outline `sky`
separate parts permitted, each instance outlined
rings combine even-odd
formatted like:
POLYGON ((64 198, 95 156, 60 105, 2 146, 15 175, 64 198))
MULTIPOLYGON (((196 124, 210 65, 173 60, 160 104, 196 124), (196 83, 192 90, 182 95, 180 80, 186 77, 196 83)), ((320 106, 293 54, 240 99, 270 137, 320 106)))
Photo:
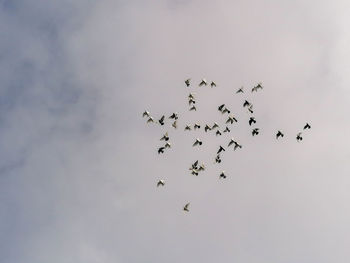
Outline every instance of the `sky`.
POLYGON ((350 179, 349 105, 350 99, 349 4, 345 1, 285 1, 170 0, 164 1, 0 0, 0 261, 6 263, 43 263, 222 262, 349 263, 350 215, 348 207, 350 179), (217 137, 202 130, 183 132, 185 124, 222 122, 226 119, 216 110, 221 103, 226 104, 238 118, 238 123, 232 125, 231 133, 217 137), (179 112, 179 128, 175 131, 167 118, 165 125, 147 124, 141 113, 147 109, 155 119, 179 112), (253 138, 248 124, 249 114, 241 106, 246 98, 254 104, 254 115, 261 133, 253 138), (240 150, 226 149, 220 165, 213 163, 219 145, 226 145, 232 136, 244 146, 240 150), (206 164, 206 170, 197 177, 190 175, 188 168, 197 159, 206 164), (162 143, 159 139, 168 130, 172 147, 159 156, 156 151, 162 143), (189 92, 196 92, 197 112, 189 112, 187 99, 189 92), (294 138, 307 121, 313 128, 303 132, 303 141, 299 143, 294 138), (197 87, 202 78, 217 82, 217 88, 197 87), (248 91, 259 81, 265 88, 254 94, 248 91), (204 141, 201 147, 191 147, 197 136, 204 141), (286 136, 277 142, 274 134, 280 129, 286 136), (181 208, 190 201, 190 210, 187 214, 181 208), (158 179, 165 180, 165 186, 156 188, 158 179), (192 86, 188 89, 183 82, 190 77, 192 86), (228 177, 220 181, 219 173, 224 170, 228 177), (245 90, 245 94, 234 94, 242 85, 245 90))

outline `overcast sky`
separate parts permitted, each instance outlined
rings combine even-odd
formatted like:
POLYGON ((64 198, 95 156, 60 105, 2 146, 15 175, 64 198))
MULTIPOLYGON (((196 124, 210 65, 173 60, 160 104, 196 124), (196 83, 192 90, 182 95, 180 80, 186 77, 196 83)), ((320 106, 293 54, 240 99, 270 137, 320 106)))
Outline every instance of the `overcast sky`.
POLYGON ((350 97, 349 4, 345 1, 286 1, 170 0, 164 1, 0 0, 0 261, 6 263, 42 263, 219 262, 348 263, 350 238, 350 172, 349 111, 350 97), (231 126, 231 133, 217 137, 202 130, 183 132, 185 124, 222 122, 226 119, 216 109, 224 102, 238 118, 238 123, 231 126), (174 130, 167 118, 164 126, 148 124, 141 115, 147 109, 155 119, 179 112, 179 128, 174 130), (260 134, 253 138, 248 123, 249 115, 242 105, 245 98, 252 102, 260 134), (219 145, 226 146, 232 136, 244 146, 240 150, 226 149, 220 165, 213 163, 219 145), (188 167, 198 158, 208 168, 197 177, 189 175, 188 167), (162 155, 157 154, 160 138, 168 130, 172 147, 162 155), (198 111, 188 112, 187 95, 195 91, 198 111), (303 132, 304 141, 298 143, 295 137, 307 121, 312 125, 311 130, 303 132), (197 87, 201 78, 217 82, 217 88, 197 87), (254 94, 248 92, 259 81, 265 88, 254 94), (204 141, 200 149, 191 146, 197 136, 204 141), (286 136, 277 142, 274 135, 280 128, 286 136), (181 210, 187 201, 191 203, 189 214, 181 210), (185 88, 185 78, 192 78, 192 88, 185 88), (166 180, 165 186, 157 189, 156 182, 160 179, 166 180), (245 86, 245 94, 237 95, 234 91, 245 86), (219 173, 224 170, 228 177, 219 181, 219 173))

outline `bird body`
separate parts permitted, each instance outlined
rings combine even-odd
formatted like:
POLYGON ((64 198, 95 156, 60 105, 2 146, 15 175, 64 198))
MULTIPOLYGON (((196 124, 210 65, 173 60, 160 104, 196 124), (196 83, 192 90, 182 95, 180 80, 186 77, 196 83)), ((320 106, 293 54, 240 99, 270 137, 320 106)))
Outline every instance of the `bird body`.
POLYGON ((243 107, 247 107, 248 105, 248 108, 251 104, 249 101, 245 100, 244 104, 243 102, 243 107))
POLYGON ((188 110, 190 111, 194 111, 192 110, 196 111, 196 107, 194 105, 188 110))
POLYGON ((280 137, 284 137, 284 135, 279 129, 276 135, 276 139, 278 139, 280 137))
POLYGON ((202 141, 198 138, 197 138, 194 143, 193 146, 202 145, 202 141))
POLYGON ((216 87, 216 83, 212 81, 210 85, 211 85, 211 88, 216 87))
POLYGON ((189 212, 189 207, 190 203, 189 203, 185 204, 185 205, 183 209, 184 211, 189 212))
POLYGON ((252 130, 252 135, 255 136, 253 135, 258 135, 259 133, 259 128, 256 128, 252 130))
POLYGON ((230 132, 230 130, 227 126, 223 132, 230 132))
POLYGON ((158 150, 158 154, 163 153, 164 153, 165 147, 160 147, 158 150))
POLYGON ((243 89, 243 85, 241 88, 236 91, 236 94, 240 93, 244 93, 243 89))
POLYGON ((188 78, 190 79, 186 79, 185 82, 186 86, 189 87, 190 85, 190 80, 192 79, 188 78))
POLYGON ((142 116, 145 117, 149 117, 150 115, 151 114, 147 111, 144 111, 142 116))
POLYGON ((158 120, 160 121, 158 121, 160 125, 164 125, 164 120, 165 116, 164 115, 158 120))
POLYGON ((177 120, 178 118, 178 114, 176 112, 174 113, 170 116, 169 115, 169 119, 173 119, 177 120))
POLYGON ((218 129, 216 132, 216 136, 222 135, 222 134, 218 129))
POLYGON ((200 83, 199 84, 200 87, 204 85, 205 87, 207 84, 207 83, 206 79, 202 79, 200 83))
POLYGON ((169 139, 168 132, 166 132, 160 140, 163 140, 168 141, 169 139))
POLYGON ((154 120, 153 117, 149 117, 149 120, 148 118, 147 123, 153 122, 154 124, 154 120))
POLYGON ((233 124, 233 122, 238 122, 236 118, 233 116, 229 116, 226 122, 226 123, 230 123, 233 124))
POLYGON ((220 180, 222 177, 222 179, 226 179, 226 176, 223 170, 219 176, 220 180))
POLYGON ((200 125, 197 123, 194 124, 194 129, 197 130, 195 129, 200 129, 200 125))
POLYGON ((164 180, 159 180, 157 183, 157 187, 162 186, 166 185, 165 184, 164 180))
POLYGON ((186 125, 185 130, 186 131, 187 130, 191 130, 191 129, 190 125, 186 125))
POLYGON ((219 151, 218 149, 217 154, 221 153, 222 151, 226 151, 225 150, 220 144, 219 151))
POLYGON ((204 129, 205 131, 206 133, 207 131, 213 129, 208 125, 206 125, 204 129))
POLYGON ((299 132, 296 137, 297 141, 302 141, 303 139, 301 135, 303 133, 299 132))
POLYGON ((260 84, 262 83, 258 83, 257 85, 252 88, 252 92, 255 92, 253 91, 257 92, 259 88, 260 89, 263 89, 262 85, 260 84))
POLYGON ((219 126, 215 121, 213 125, 212 128, 213 129, 220 127, 219 126))
POLYGON ((254 117, 250 117, 249 122, 250 127, 253 122, 255 125, 256 121, 254 117))
POLYGON ((312 127, 307 123, 306 123, 303 129, 305 130, 306 129, 310 129, 312 127))
POLYGON ((177 121, 175 120, 172 124, 172 128, 173 126, 176 130, 177 128, 177 121))

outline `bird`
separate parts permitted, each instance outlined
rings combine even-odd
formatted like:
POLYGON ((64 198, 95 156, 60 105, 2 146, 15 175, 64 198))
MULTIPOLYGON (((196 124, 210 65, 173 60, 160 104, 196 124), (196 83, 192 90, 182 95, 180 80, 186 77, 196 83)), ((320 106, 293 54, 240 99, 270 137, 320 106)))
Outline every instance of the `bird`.
POLYGON ((153 122, 154 124, 154 120, 153 117, 149 117, 149 120, 148 118, 147 123, 153 122))
POLYGON ((252 133, 253 137, 254 135, 258 135, 259 133, 259 128, 254 128, 252 131, 252 133))
POLYGON ((210 85, 211 85, 211 88, 216 87, 216 83, 212 81, 210 85))
POLYGON ((198 171, 204 171, 205 169, 205 165, 203 164, 202 163, 198 169, 198 171))
POLYGON ((191 93, 188 95, 188 99, 194 99, 194 97, 195 93, 191 93))
POLYGON ((250 117, 249 122, 250 127, 253 122, 255 125, 256 121, 254 117, 250 117))
POLYGON ((221 113, 222 112, 225 106, 225 104, 223 104, 219 106, 218 109, 221 113))
POLYGON ((149 117, 149 113, 150 114, 148 111, 144 111, 142 115, 144 117, 149 117))
POLYGON ((173 119, 177 120, 178 118, 178 114, 176 112, 174 113, 170 116, 169 115, 169 119, 173 119))
POLYGON ((197 138, 193 145, 194 146, 198 145, 202 145, 202 141, 198 138, 197 138))
POLYGON ((299 132, 297 135, 296 140, 297 138, 297 142, 298 141, 304 140, 303 139, 301 135, 303 133, 299 132))
POLYGON ((229 143, 228 146, 228 147, 232 145, 233 144, 235 144, 234 149, 235 150, 238 148, 242 148, 242 145, 241 145, 232 138, 229 143))
POLYGON ((212 127, 212 130, 219 127, 219 126, 215 121, 212 127))
POLYGON ((206 87, 207 83, 206 79, 202 79, 200 83, 199 84, 200 87, 204 85, 205 85, 206 87))
POLYGON ((243 104, 243 107, 249 106, 252 104, 246 100, 245 101, 243 104))
POLYGON ((226 175, 225 174, 223 170, 219 176, 219 178, 221 178, 226 179, 226 175))
POLYGON ((168 142, 167 141, 164 147, 167 148, 171 148, 171 144, 168 142))
POLYGON ((168 141, 169 139, 168 132, 166 132, 160 140, 163 140, 168 141))
POLYGON ((158 150, 158 154, 163 153, 164 153, 164 151, 165 147, 160 147, 158 150))
POLYGON ((157 187, 162 186, 166 185, 165 184, 164 180, 159 180, 157 183, 157 187))
POLYGON ((218 149, 217 154, 221 153, 222 151, 226 151, 225 150, 220 144, 219 151, 218 149))
POLYGON ((312 127, 307 123, 306 123, 303 129, 305 130, 306 129, 310 129, 312 127))
POLYGON ((233 116, 229 116, 226 122, 226 123, 230 123, 233 124, 233 122, 237 122, 237 119, 233 116))
POLYGON ((184 128, 185 132, 187 130, 191 130, 191 129, 190 125, 186 125, 185 130, 184 128))
POLYGON ((189 87, 190 85, 190 80, 192 79, 188 78, 190 79, 186 79, 185 82, 186 86, 189 87))
POLYGON ((197 123, 194 124, 194 129, 197 130, 195 129, 200 129, 201 126, 197 123))
POLYGON ((159 124, 164 125, 164 120, 165 116, 164 115, 159 119, 158 123, 159 121, 159 124))
POLYGON ((199 174, 198 170, 194 169, 193 169, 191 173, 193 175, 194 175, 198 176, 199 174))
POLYGON ((197 168, 198 162, 198 160, 196 160, 191 166, 190 170, 197 169, 199 168, 197 168))
POLYGON ((279 129, 276 135, 276 139, 278 139, 280 137, 284 137, 284 135, 279 129))
POLYGON ((253 91, 257 92, 259 88, 262 89, 264 88, 262 87, 261 83, 258 83, 257 85, 252 88, 252 92, 255 92, 253 91))
POLYGON ((192 110, 196 111, 196 107, 194 105, 188 110, 190 111, 194 111, 192 110))
POLYGON ((253 114, 253 106, 251 103, 248 107, 248 111, 252 114, 253 114))
POLYGON ((243 89, 243 85, 241 88, 236 91, 236 94, 240 93, 244 93, 243 89))
POLYGON ((215 159, 216 164, 217 163, 221 163, 221 159, 219 154, 218 154, 215 159))
POLYGON ((218 130, 216 132, 216 136, 221 135, 223 134, 218 130))
POLYGON ((206 133, 207 131, 212 129, 207 123, 204 129, 206 133))
POLYGON ((230 129, 226 126, 225 130, 222 132, 230 132, 230 129))
POLYGON ((173 126, 176 130, 177 128, 177 121, 175 120, 172 124, 172 128, 173 126))
POLYGON ((230 110, 229 109, 225 107, 222 112, 222 114, 226 113, 230 114, 230 110))
POLYGON ((189 203, 185 204, 185 205, 183 209, 184 211, 189 212, 189 208, 188 210, 190 203, 189 203))
POLYGON ((191 104, 195 104, 195 100, 191 98, 189 100, 189 106, 191 106, 191 104))

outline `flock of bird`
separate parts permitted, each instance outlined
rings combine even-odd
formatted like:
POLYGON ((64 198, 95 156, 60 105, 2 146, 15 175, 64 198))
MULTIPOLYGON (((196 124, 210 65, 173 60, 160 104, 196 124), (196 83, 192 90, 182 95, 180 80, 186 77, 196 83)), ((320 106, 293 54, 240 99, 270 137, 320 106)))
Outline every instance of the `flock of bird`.
MULTIPOLYGON (((206 124, 203 129, 206 133, 210 131, 215 131, 215 135, 219 137, 223 133, 230 133, 230 128, 226 125, 236 123, 238 122, 237 118, 231 114, 231 110, 224 104, 220 104, 217 109, 222 115, 227 114, 227 118, 225 127, 221 133, 219 124, 215 121, 212 125, 206 124)), ((162 126, 165 125, 166 117, 164 114, 156 121, 147 110, 143 112, 142 116, 147 119, 146 123, 154 123, 162 126)), ((160 139, 160 141, 164 141, 164 145, 158 148, 158 154, 164 154, 166 150, 171 148, 170 138, 167 131, 160 139)), ((192 175, 198 176, 200 172, 205 170, 205 163, 199 164, 199 160, 196 160, 189 169, 192 175)), ((254 116, 250 116, 248 123, 252 128, 251 135, 255 136, 259 135, 260 128, 254 127, 256 123, 256 120, 254 116)), ((194 93, 189 93, 188 98, 189 111, 196 111, 196 101, 194 93)), ((171 125, 174 129, 178 129, 178 120, 179 118, 178 113, 174 112, 167 118, 171 121, 171 125)), ((214 163, 221 163, 221 154, 226 151, 225 147, 220 145, 215 156, 214 163)), ((239 142, 232 138, 231 138, 227 146, 228 147, 233 146, 233 151, 242 148, 242 146, 239 142)), ((198 87, 209 86, 214 89, 217 86, 215 82, 211 80, 210 85, 205 78, 198 83, 198 87)), ((185 124, 184 131, 198 130, 202 127, 199 123, 195 123, 193 126, 185 124)), ((253 104, 245 99, 243 103, 243 108, 247 108, 249 113, 253 115, 253 104)), ((263 89, 262 83, 259 83, 250 90, 253 93, 263 89)), ((196 138, 192 146, 195 147, 200 147, 203 143, 200 138, 196 138)), ((284 133, 280 130, 278 130, 275 136, 277 140, 284 137, 284 133)), ((303 140, 302 132, 298 132, 295 139, 299 142, 303 140)), ((165 180, 160 179, 155 186, 160 187, 165 185, 165 180)), ((188 202, 183 206, 183 211, 189 212, 189 207, 190 203, 188 202)), ((191 88, 191 79, 186 79, 185 84, 187 88, 191 88)), ((222 171, 219 175, 219 179, 226 179, 225 171, 222 171)), ((235 91, 236 94, 244 93, 244 88, 242 87, 235 91)), ((303 130, 311 129, 311 125, 307 123, 303 126, 303 130)))

